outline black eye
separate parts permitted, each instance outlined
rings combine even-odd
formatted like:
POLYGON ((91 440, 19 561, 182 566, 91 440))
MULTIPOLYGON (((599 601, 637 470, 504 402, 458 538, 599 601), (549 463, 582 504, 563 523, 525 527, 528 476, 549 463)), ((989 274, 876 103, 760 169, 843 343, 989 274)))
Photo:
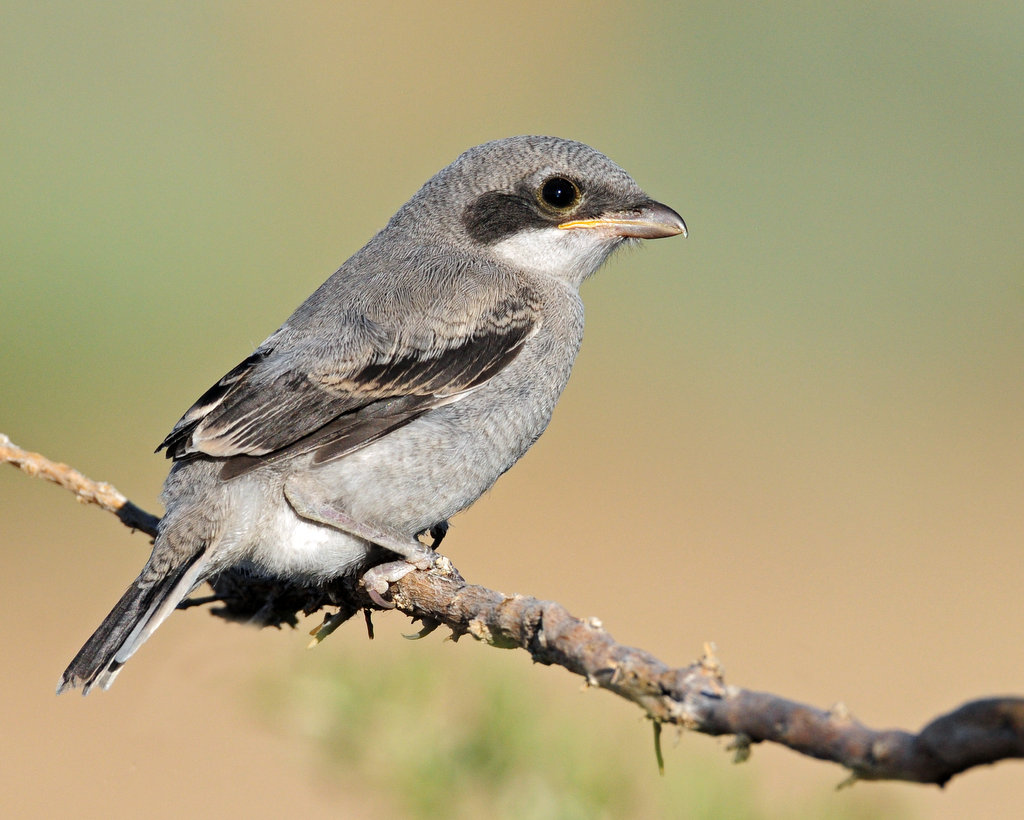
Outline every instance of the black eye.
POLYGON ((545 182, 540 191, 542 201, 554 209, 565 210, 577 204, 580 198, 580 192, 575 183, 568 179, 561 177, 552 177, 545 182))

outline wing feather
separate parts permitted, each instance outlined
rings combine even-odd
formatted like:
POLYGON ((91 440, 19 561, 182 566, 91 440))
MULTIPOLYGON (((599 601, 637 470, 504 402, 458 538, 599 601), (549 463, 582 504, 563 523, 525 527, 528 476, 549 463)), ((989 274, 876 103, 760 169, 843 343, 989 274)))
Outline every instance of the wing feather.
POLYGON ((201 396, 160 444, 169 458, 210 457, 226 460, 220 474, 226 479, 242 474, 262 464, 314 450, 315 463, 338 458, 373 441, 482 385, 510 364, 541 323, 538 302, 533 293, 523 287, 492 302, 470 322, 461 321, 461 334, 449 330, 451 337, 435 339, 432 346, 403 344, 399 333, 382 333, 376 325, 372 344, 363 346, 362 355, 331 355, 314 333, 310 335, 319 346, 288 344, 287 325, 201 396))

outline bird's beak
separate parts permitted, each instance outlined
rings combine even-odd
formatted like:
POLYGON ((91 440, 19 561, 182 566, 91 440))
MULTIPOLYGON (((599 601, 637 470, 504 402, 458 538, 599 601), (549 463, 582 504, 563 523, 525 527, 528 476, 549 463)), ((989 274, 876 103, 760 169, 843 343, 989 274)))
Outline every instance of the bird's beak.
POLYGON ((636 208, 621 212, 608 213, 593 219, 575 220, 559 224, 557 228, 565 230, 590 230, 599 231, 608 236, 643 239, 665 238, 681 234, 687 237, 687 228, 682 218, 672 208, 657 202, 649 200, 636 208))

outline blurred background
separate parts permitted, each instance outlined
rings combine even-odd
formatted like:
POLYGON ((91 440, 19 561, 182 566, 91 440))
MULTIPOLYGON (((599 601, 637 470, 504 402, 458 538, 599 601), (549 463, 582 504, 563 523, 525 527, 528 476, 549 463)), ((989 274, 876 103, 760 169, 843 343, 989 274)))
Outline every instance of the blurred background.
MULTIPOLYGON (((1021 498, 1024 491, 1024 6, 1018 3, 762 4, 637 2, 610 7, 573 2, 508 4, 4 3, 0 39, 0 432, 115 486, 154 513, 167 462, 151 451, 194 399, 263 339, 426 180, 468 146, 505 135, 543 132, 582 140, 605 152, 687 220, 692 236, 620 254, 585 288, 588 338, 550 429, 530 454, 452 528, 445 550, 472 582, 558 600, 579 616, 597 615, 615 637, 682 666, 715 640, 729 682, 826 707, 841 701, 868 726, 913 728, 973 697, 1024 692, 1021 498)), ((399 615, 378 615, 375 642, 354 622, 308 653, 305 631, 255 631, 191 610, 172 617, 106 694, 53 697, 57 676, 146 560, 148 541, 54 487, 0 469, 0 610, 5 628, 0 706, 0 799, 11 817, 297 816, 312 811, 336 816, 695 817, 1006 817, 1024 802, 1024 768, 1011 762, 966 774, 940 789, 868 783, 835 792, 842 770, 766 746, 735 767, 723 739, 667 735, 665 777, 657 776, 649 727, 635 708, 517 654, 435 636, 410 644, 400 637, 416 628, 399 615)))

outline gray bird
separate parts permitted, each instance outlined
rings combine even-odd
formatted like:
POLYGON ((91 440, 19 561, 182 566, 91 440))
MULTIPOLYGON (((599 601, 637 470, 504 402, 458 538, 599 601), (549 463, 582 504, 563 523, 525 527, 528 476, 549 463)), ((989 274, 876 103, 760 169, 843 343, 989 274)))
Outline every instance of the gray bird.
POLYGON ((122 666, 191 591, 227 568, 244 567, 262 575, 313 583, 359 574, 375 601, 408 570, 430 567, 436 554, 417 536, 443 532, 449 518, 472 504, 525 453, 547 426, 581 343, 584 323, 579 287, 617 247, 629 240, 686 235, 685 223, 675 211, 650 199, 624 170, 585 144, 551 137, 526 136, 493 141, 468 150, 424 185, 371 240, 310 296, 275 333, 196 401, 159 445, 173 461, 161 498, 166 510, 150 557, 140 574, 66 669, 56 689, 109 687, 122 666))

